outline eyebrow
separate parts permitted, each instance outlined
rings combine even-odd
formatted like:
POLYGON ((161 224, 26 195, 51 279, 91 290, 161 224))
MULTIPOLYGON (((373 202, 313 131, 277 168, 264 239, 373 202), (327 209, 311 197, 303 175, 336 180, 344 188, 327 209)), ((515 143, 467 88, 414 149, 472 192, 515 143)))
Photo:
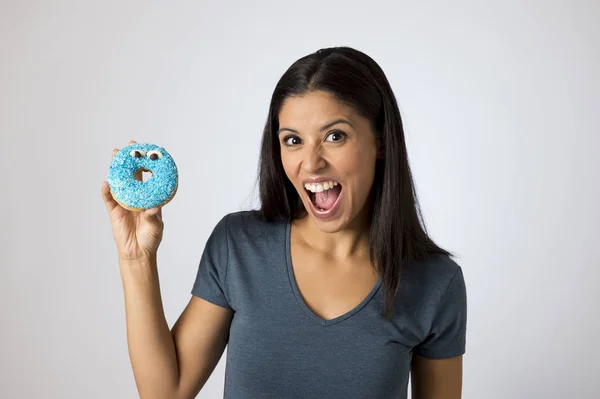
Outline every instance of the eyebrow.
MULTIPOLYGON (((323 131, 337 124, 342 123, 346 124, 354 128, 354 126, 348 121, 344 119, 338 119, 328 123, 322 127, 321 127, 320 131, 323 131)), ((289 131, 298 134, 298 131, 295 130, 290 128, 287 128, 283 127, 285 128, 281 128, 277 131, 276 135, 278 135, 284 131, 289 131)))

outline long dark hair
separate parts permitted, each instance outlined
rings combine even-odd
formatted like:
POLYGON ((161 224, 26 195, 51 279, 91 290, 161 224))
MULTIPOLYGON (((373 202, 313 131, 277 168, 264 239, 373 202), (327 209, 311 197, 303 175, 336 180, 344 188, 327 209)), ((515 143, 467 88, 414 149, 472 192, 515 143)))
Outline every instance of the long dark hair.
POLYGON ((279 127, 279 112, 285 99, 291 96, 299 96, 314 91, 328 92, 344 103, 348 104, 369 121, 382 146, 383 158, 377 159, 373 188, 373 201, 371 201, 370 258, 382 280, 385 296, 382 315, 387 319, 392 315, 399 285, 402 265, 408 261, 425 259, 434 254, 450 255, 450 253, 436 245, 428 235, 419 207, 408 159, 401 116, 394 94, 383 71, 375 61, 364 53, 349 47, 333 47, 321 49, 294 62, 281 77, 274 90, 262 139, 258 178, 261 204, 258 214, 263 221, 292 220, 305 211, 297 191, 286 176, 282 164, 279 141, 276 133, 279 127))

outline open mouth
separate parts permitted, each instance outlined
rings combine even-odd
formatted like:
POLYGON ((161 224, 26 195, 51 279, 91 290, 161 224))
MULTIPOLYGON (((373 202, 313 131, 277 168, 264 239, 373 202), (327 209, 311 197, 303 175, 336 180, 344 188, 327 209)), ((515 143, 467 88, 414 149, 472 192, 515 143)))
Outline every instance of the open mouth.
POLYGON ((333 209, 337 203, 342 190, 342 185, 334 181, 333 184, 327 182, 323 184, 308 184, 305 186, 305 190, 315 210, 319 212, 327 212, 333 209))
POLYGON ((134 174, 134 178, 139 181, 144 182, 148 181, 153 175, 153 174, 150 170, 143 168, 139 168, 134 174))

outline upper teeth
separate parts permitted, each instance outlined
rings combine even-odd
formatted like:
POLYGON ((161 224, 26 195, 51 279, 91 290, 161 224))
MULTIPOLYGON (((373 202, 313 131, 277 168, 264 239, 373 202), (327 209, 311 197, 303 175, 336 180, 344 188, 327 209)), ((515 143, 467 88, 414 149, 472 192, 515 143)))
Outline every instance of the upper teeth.
POLYGON ((330 182, 318 183, 316 184, 306 183, 304 187, 308 190, 314 193, 319 192, 325 191, 334 187, 338 185, 338 183, 334 181, 328 181, 330 182))

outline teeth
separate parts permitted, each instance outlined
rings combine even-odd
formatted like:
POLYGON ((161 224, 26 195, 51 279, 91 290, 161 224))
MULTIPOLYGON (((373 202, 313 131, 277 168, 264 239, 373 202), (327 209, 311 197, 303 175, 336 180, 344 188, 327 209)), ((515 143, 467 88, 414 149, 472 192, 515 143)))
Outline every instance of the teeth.
POLYGON ((334 181, 330 181, 328 182, 320 183, 316 184, 306 183, 304 187, 308 190, 314 193, 326 191, 326 190, 331 189, 339 184, 339 183, 334 181))

